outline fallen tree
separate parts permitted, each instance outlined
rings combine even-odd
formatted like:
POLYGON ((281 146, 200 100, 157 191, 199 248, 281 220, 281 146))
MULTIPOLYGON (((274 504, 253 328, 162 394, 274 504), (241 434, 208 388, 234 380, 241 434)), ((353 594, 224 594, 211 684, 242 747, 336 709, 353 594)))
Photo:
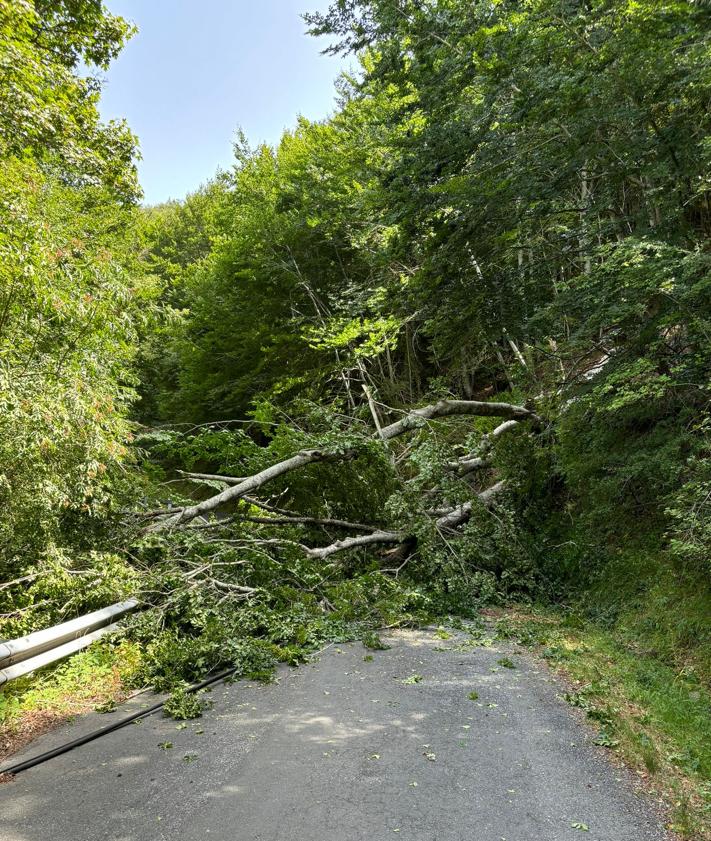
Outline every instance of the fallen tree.
MULTIPOLYGON (((205 522, 191 528, 215 528, 232 523, 247 522, 265 526, 282 527, 299 526, 352 531, 360 533, 335 540, 325 546, 310 546, 298 544, 308 558, 323 560, 348 550, 377 545, 392 545, 414 549, 417 542, 407 529, 395 529, 333 517, 321 517, 279 507, 254 497, 254 492, 290 473, 320 462, 341 462, 358 457, 358 444, 352 444, 339 449, 317 448, 304 449, 247 477, 239 477, 214 473, 179 471, 180 475, 190 480, 210 484, 218 482, 224 485, 223 489, 204 500, 179 508, 158 510, 146 531, 151 532, 181 529, 199 518, 205 522), (211 522, 207 518, 225 506, 242 502, 249 507, 246 511, 241 509, 223 521, 211 522), (265 514, 254 514, 253 507, 261 508, 265 514)), ((462 457, 447 466, 461 478, 476 471, 492 468, 494 442, 505 433, 516 428, 523 420, 539 426, 540 418, 529 408, 508 403, 467 400, 441 400, 436 403, 407 412, 397 421, 380 427, 369 441, 389 442, 405 434, 423 428, 433 421, 458 416, 498 417, 506 419, 490 433, 483 435, 477 451, 462 457)), ((506 485, 500 480, 477 492, 473 499, 457 505, 425 511, 439 532, 454 531, 469 520, 476 505, 490 506, 506 485)), ((438 495, 437 487, 426 492, 427 496, 438 495)))
MULTIPOLYGON (((404 544, 413 540, 412 535, 404 531, 391 531, 377 530, 368 534, 336 541, 328 546, 312 548, 304 547, 308 557, 324 559, 336 553, 366 545, 381 544, 404 544)), ((475 502, 471 501, 453 508, 436 519, 435 524, 438 529, 451 529, 463 524, 470 519, 475 502)), ((477 495, 477 499, 480 504, 487 505, 491 503, 497 494, 505 488, 505 482, 501 481, 477 495)))
POLYGON ((441 400, 434 404, 410 411, 400 420, 381 429, 381 436, 383 440, 390 440, 408 431, 419 428, 427 421, 431 420, 459 415, 468 415, 486 417, 501 417, 511 419, 529 420, 540 423, 540 418, 531 410, 525 407, 507 403, 464 400, 441 400))
MULTIPOLYGON (((343 460, 355 456, 355 447, 335 452, 317 449, 302 450, 289 458, 274 464, 246 478, 241 478, 211 474, 183 473, 188 478, 222 481, 230 487, 194 505, 183 507, 163 518, 166 512, 159 512, 157 521, 148 527, 148 531, 158 531, 179 526, 211 513, 225 505, 239 500, 268 483, 292 471, 297 470, 315 462, 343 460)), ((403 418, 380 429, 374 436, 383 441, 389 441, 403 434, 420 428, 428 422, 437 419, 460 415, 488 417, 503 417, 510 420, 496 428, 503 431, 520 420, 529 420, 539 424, 540 419, 533 411, 525 407, 507 403, 459 400, 441 400, 434 404, 409 411, 403 418)))

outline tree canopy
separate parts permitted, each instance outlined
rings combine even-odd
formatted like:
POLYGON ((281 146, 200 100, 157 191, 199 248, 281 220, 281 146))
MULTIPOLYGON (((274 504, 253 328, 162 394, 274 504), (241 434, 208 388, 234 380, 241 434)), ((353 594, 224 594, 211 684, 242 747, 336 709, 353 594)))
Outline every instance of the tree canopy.
POLYGON ((708 611, 711 540, 711 251, 711 6, 701 2, 641 0, 336 0, 326 12, 305 15, 310 31, 355 54, 358 70, 338 80, 339 108, 322 122, 302 119, 273 147, 237 138, 233 165, 180 202, 140 208, 135 139, 125 124, 100 121, 98 72, 116 56, 134 29, 98 0, 0 0, 0 580, 0 634, 18 633, 133 592, 147 607, 128 632, 143 647, 139 678, 168 689, 230 663, 246 674, 264 674, 278 660, 297 662, 322 641, 348 638, 373 625, 424 621, 506 599, 570 601, 610 625, 627 622, 634 640, 652 632, 661 656, 711 675, 708 611))

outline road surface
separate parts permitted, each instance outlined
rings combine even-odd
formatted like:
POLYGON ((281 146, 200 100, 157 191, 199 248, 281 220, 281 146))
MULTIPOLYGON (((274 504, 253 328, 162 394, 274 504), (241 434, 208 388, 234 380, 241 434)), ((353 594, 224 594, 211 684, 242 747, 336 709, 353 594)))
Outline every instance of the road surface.
MULTIPOLYGON (((404 631, 390 637, 391 650, 368 652, 361 644, 333 645, 309 665, 279 671, 279 682, 266 686, 243 682, 217 686, 209 696, 215 704, 204 717, 181 728, 160 713, 18 775, 13 782, 0 786, 0 840, 8 841, 389 841, 668 841, 653 805, 635 789, 630 775, 611 764, 603 749, 591 745, 594 734, 559 697, 564 688, 541 665, 506 642, 472 647, 465 632, 445 641, 428 631, 404 631), (510 657, 516 668, 499 665, 501 657, 510 657)), ((33 755, 111 720, 92 714, 37 741, 17 759, 33 755)), ((129 703, 148 704, 145 696, 129 703)))

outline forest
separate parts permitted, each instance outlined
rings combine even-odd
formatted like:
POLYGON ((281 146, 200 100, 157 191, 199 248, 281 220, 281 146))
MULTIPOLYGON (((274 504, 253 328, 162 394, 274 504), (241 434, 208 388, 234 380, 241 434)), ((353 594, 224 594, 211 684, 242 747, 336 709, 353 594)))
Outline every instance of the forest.
MULTIPOLYGON (((711 521, 711 6, 686 0, 334 0, 329 12, 305 14, 305 25, 358 67, 338 80, 338 109, 322 122, 300 121, 273 147, 237 138, 233 164, 181 201, 144 206, 136 171, 137 140, 126 123, 100 120, 101 75, 135 31, 98 0, 0 0, 0 638, 13 638, 132 596, 143 605, 121 634, 84 659, 112 691, 147 684, 172 693, 174 708, 188 707, 184 686, 226 666, 267 680, 277 662, 297 664, 326 642, 367 637, 380 629, 475 618, 485 611, 508 611, 502 631, 544 645, 564 662, 566 633, 590 654, 580 664, 597 694, 649 710, 648 721, 616 711, 606 728, 628 760, 677 782, 677 830, 700 839, 710 815, 711 521)), ((56 677, 25 678, 0 697, 0 717, 9 733, 56 677)))

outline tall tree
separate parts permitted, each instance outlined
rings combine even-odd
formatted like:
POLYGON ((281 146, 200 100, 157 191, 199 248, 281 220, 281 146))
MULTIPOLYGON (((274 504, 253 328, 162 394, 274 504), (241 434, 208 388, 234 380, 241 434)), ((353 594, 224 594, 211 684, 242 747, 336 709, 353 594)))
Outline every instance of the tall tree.
POLYGON ((135 140, 123 123, 102 124, 97 108, 99 81, 85 73, 105 68, 133 29, 95 0, 1 0, 0 5, 0 401, 0 579, 37 565, 63 564, 62 546, 84 546, 95 514, 108 502, 108 480, 125 456, 129 429, 126 419, 134 382, 132 363, 141 325, 147 319, 152 287, 132 255, 132 231, 138 191, 134 164, 135 140))

